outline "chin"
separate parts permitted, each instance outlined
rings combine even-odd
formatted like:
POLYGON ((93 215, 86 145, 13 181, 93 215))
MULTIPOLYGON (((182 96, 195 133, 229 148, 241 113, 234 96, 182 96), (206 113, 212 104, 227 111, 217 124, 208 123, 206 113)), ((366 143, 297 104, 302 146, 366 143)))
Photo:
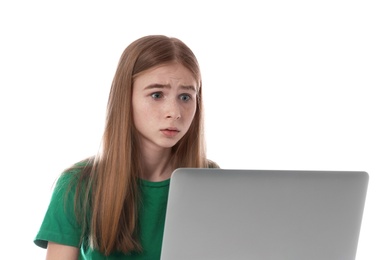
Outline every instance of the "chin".
POLYGON ((173 140, 170 142, 164 142, 159 144, 159 145, 161 148, 170 149, 175 146, 178 142, 179 141, 173 141, 173 140))

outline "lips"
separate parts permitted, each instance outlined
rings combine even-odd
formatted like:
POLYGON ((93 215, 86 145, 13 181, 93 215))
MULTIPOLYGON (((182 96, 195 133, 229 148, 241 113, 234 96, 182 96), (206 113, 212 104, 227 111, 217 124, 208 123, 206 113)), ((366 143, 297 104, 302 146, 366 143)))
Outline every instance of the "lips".
POLYGON ((170 128, 162 129, 161 128, 161 132, 166 136, 169 137, 173 137, 177 135, 180 131, 177 128, 173 127, 168 127, 170 128))

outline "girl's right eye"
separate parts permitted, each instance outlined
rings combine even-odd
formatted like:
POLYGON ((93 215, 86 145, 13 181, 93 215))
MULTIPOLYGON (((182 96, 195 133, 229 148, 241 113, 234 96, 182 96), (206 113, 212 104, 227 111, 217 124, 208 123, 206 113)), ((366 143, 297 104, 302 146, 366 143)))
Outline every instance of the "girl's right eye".
POLYGON ((151 96, 153 99, 159 99, 163 97, 163 96, 162 92, 154 92, 156 93, 152 93, 151 96))

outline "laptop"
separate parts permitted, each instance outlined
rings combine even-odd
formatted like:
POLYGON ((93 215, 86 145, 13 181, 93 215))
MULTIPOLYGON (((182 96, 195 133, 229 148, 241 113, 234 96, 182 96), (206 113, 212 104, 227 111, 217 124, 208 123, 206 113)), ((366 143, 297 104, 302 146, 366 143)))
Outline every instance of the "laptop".
POLYGON ((161 260, 204 260, 257 259, 272 260, 355 260, 358 241, 369 177, 367 172, 337 171, 300 171, 266 170, 207 169, 180 168, 175 171, 171 178, 161 256, 161 260))

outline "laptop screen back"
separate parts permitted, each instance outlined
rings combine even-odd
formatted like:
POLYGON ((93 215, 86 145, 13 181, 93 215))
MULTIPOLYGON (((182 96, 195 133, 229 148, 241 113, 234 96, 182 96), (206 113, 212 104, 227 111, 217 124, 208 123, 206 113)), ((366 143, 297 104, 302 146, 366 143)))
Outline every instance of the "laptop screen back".
POLYGON ((171 179, 161 259, 165 260, 218 259, 226 260, 231 259, 302 260, 354 260, 356 252, 369 176, 366 172, 301 171, 197 169, 183 168, 175 170, 171 179))

